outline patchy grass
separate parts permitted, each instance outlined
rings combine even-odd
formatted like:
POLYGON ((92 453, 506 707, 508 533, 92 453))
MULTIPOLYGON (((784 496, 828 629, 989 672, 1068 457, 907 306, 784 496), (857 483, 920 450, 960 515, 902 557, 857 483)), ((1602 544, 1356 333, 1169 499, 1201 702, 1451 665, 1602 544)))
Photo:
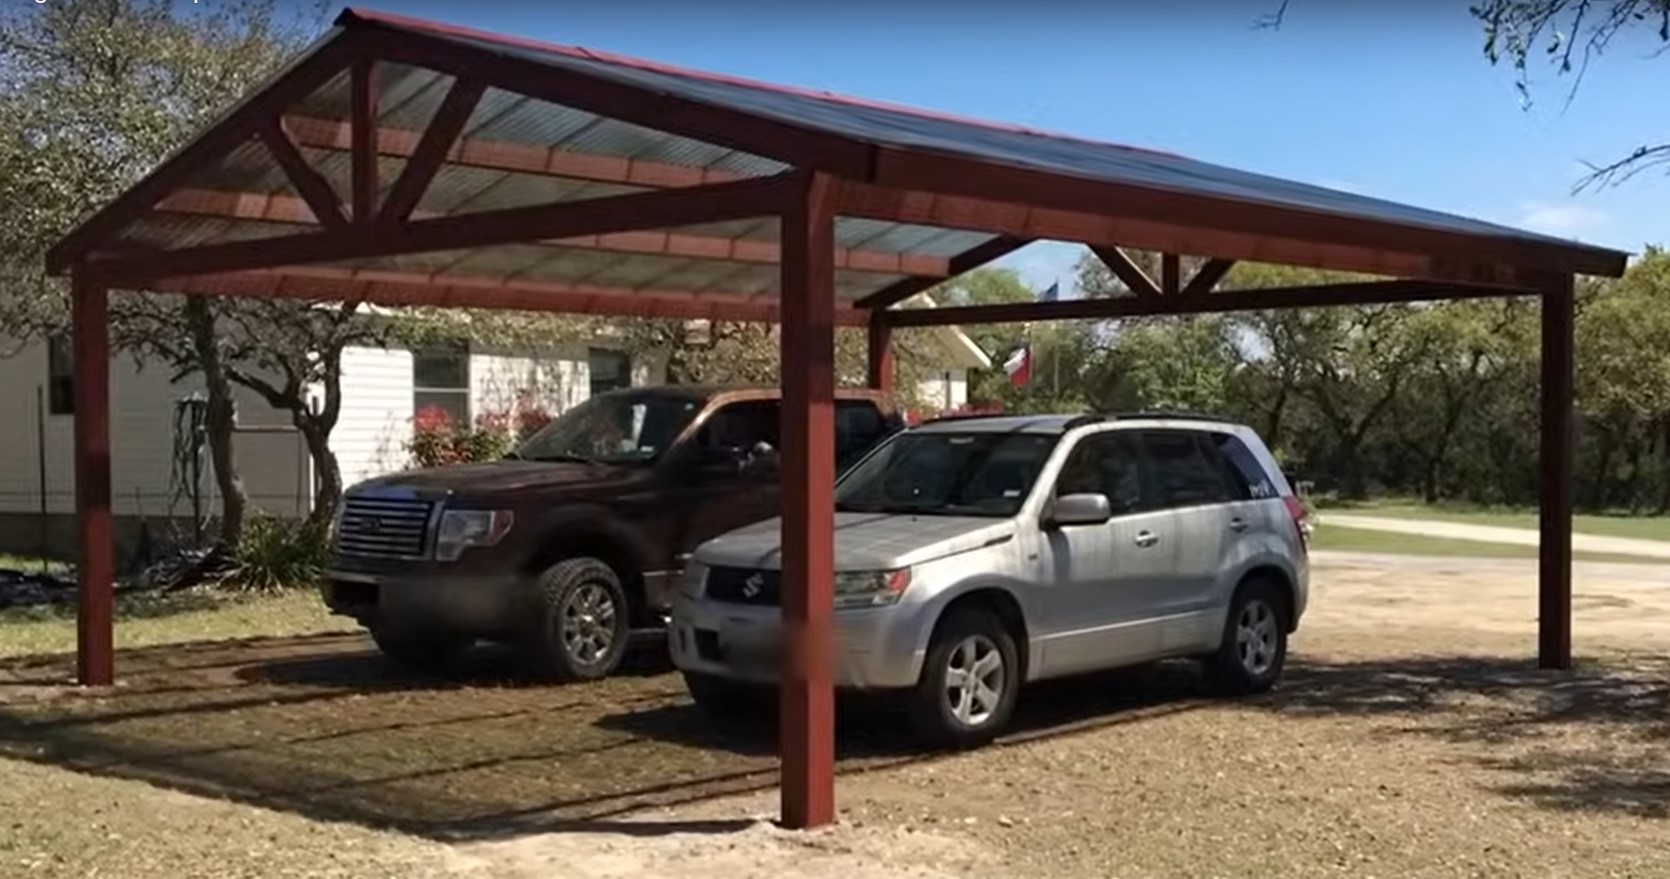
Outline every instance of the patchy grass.
MULTIPOLYGON (((1322 522, 1313 533, 1312 547, 1320 550, 1417 556, 1534 559, 1539 552, 1535 546, 1417 536, 1331 525, 1322 522)), ((1641 564, 1663 564, 1663 560, 1649 557, 1575 551, 1573 558, 1577 561, 1641 564)))
MULTIPOLYGON (((1429 505, 1406 501, 1386 500, 1357 504, 1335 503, 1322 507, 1356 515, 1452 522, 1475 525, 1528 529, 1537 528, 1538 516, 1534 510, 1506 508, 1487 508, 1445 504, 1429 505)), ((1574 517, 1574 530, 1578 533, 1601 536, 1670 541, 1670 516, 1633 516, 1621 514, 1582 514, 1574 517)))
MULTIPOLYGON (((246 596, 193 590, 171 594, 141 593, 117 597, 115 637, 118 648, 133 648, 194 641, 215 641, 254 637, 352 631, 357 626, 347 618, 330 616, 314 589, 295 589, 272 595, 246 596)), ((75 650, 76 639, 74 604, 0 609, 0 657, 63 653, 75 650)))
POLYGON ((0 569, 15 570, 30 573, 45 571, 57 573, 67 571, 69 566, 62 561, 35 557, 0 553, 0 569))

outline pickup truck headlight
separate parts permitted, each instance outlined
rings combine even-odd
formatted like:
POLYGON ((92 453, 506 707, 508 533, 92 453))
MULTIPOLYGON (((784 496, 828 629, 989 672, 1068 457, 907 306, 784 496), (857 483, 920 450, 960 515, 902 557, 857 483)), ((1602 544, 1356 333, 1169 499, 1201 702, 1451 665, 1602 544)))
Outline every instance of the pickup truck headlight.
POLYGON ((509 511, 469 510, 445 510, 442 515, 437 531, 435 555, 439 561, 453 561, 459 558, 466 549, 473 547, 491 546, 499 542, 510 529, 513 523, 513 514, 509 511))
POLYGON ((834 603, 836 609, 854 609, 890 606, 898 602, 911 582, 911 571, 907 569, 888 571, 837 572, 834 581, 834 603))

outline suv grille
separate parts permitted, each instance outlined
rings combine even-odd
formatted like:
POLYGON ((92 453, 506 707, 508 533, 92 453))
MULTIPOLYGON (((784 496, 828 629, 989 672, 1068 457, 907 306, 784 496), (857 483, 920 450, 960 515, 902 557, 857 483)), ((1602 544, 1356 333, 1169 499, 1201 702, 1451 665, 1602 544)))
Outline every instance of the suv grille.
POLYGON ((348 497, 345 502, 336 537, 338 550, 342 553, 359 556, 401 558, 424 556, 427 546, 429 521, 433 510, 433 502, 427 501, 357 497, 348 497))
POLYGON ((708 570, 704 594, 713 600, 730 603, 774 606, 779 603, 780 571, 716 567, 708 570))

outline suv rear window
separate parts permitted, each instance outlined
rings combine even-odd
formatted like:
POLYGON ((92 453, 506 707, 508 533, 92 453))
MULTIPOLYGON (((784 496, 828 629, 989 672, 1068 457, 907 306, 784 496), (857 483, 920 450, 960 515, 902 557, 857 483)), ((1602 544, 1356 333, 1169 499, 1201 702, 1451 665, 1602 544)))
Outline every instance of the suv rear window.
POLYGON ((1151 430, 1138 432, 1138 436, 1151 470, 1154 485, 1158 492, 1160 505, 1171 508, 1194 506, 1221 502, 1230 499, 1230 488, 1220 467, 1208 454, 1197 432, 1180 430, 1151 430))
POLYGON ((1275 499, 1279 493, 1272 479, 1251 451, 1241 439, 1231 434, 1216 433, 1212 438, 1220 455, 1227 463, 1230 478, 1241 499, 1275 499))

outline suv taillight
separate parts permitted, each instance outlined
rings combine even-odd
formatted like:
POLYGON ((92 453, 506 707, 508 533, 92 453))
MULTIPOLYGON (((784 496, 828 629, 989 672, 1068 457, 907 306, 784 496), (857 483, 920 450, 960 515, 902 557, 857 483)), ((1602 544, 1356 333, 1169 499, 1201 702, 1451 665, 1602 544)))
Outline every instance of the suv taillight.
POLYGON ((1307 514, 1301 500, 1295 495, 1289 495, 1284 498, 1284 502, 1300 540, 1301 548, 1308 550, 1308 541, 1307 514))

